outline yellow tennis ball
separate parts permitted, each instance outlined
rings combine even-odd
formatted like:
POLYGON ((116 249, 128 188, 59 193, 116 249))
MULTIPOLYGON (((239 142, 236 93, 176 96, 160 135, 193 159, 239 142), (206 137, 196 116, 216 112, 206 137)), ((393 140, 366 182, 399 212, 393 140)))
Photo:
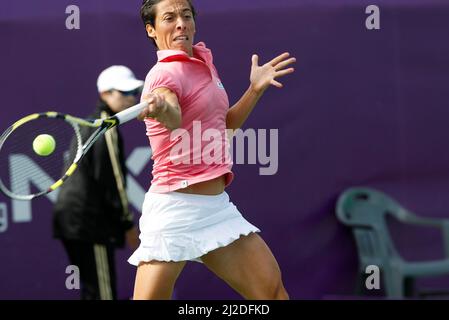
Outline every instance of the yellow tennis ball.
POLYGON ((55 150, 56 144, 55 140, 54 139, 51 135, 45 134, 41 134, 36 137, 33 142, 33 149, 35 153, 41 156, 47 156, 51 154, 55 150))

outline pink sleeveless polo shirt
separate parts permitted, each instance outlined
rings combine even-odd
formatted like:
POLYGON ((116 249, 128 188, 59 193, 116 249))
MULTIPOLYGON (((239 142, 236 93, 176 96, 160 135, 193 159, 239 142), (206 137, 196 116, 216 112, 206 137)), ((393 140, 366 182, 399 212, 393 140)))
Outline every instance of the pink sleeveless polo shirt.
POLYGON ((212 52, 201 42, 193 47, 194 57, 190 57, 186 52, 175 50, 158 50, 158 62, 149 72, 145 81, 142 97, 158 88, 167 88, 177 95, 182 114, 182 126, 172 132, 155 120, 150 118, 145 119, 146 131, 152 149, 153 171, 150 192, 159 193, 167 193, 197 183, 226 175, 226 187, 233 181, 232 160, 230 155, 228 135, 226 129, 226 117, 229 106, 228 96, 221 82, 213 62, 212 52))

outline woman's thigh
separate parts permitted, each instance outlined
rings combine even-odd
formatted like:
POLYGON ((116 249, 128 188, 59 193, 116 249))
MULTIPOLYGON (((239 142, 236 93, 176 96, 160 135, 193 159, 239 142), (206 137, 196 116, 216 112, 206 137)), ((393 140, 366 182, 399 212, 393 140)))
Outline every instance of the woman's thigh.
POLYGON ((225 247, 216 249, 201 257, 202 260, 209 269, 226 282, 246 299, 288 299, 288 295, 282 283, 281 274, 278 264, 271 251, 261 237, 258 234, 252 233, 250 235, 242 237, 225 247))
POLYGON ((152 299, 159 300, 166 300, 171 298, 176 280, 180 274, 186 263, 185 261, 181 262, 168 262, 153 261, 149 262, 143 262, 138 266, 136 275, 133 300, 148 300, 152 299))

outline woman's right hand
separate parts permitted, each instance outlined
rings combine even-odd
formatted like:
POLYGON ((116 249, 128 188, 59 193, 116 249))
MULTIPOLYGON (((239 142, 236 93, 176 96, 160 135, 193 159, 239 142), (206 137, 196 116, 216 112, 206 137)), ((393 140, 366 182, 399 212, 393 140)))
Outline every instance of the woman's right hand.
POLYGON ((159 122, 169 130, 174 130, 180 127, 182 123, 182 119, 181 108, 178 101, 177 95, 167 88, 157 88, 151 93, 146 96, 144 96, 143 101, 149 102, 148 106, 142 110, 138 117, 139 120, 143 120, 146 118, 152 118, 159 122))
POLYGON ((146 118, 152 118, 156 119, 166 111, 168 107, 164 96, 157 93, 151 93, 142 99, 150 104, 147 107, 142 110, 138 117, 139 120, 143 120, 146 118))

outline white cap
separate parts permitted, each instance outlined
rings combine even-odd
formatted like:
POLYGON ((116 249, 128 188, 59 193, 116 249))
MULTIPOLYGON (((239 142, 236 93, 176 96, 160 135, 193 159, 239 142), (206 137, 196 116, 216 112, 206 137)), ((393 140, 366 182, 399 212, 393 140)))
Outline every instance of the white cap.
POLYGON ((134 73, 130 69, 125 66, 120 66, 116 65, 108 68, 102 71, 98 78, 97 83, 98 92, 100 93, 114 89, 121 91, 131 91, 141 87, 144 83, 143 81, 136 79, 134 73))

